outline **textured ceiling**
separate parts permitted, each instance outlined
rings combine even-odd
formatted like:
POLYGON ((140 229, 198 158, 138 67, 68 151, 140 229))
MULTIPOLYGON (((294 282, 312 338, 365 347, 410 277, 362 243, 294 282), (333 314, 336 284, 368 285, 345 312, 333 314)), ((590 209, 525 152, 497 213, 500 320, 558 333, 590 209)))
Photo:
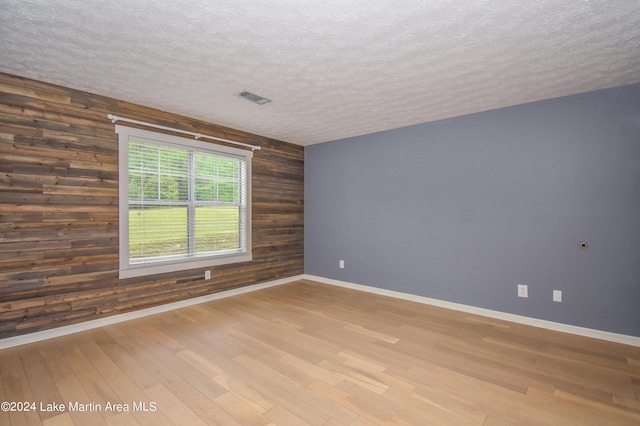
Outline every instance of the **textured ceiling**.
POLYGON ((290 142, 306 145, 539 100, 626 84, 640 82, 640 0, 427 0, 264 0, 114 0, 103 2, 80 0, 0 0, 0 71, 24 76, 137 103, 290 142), (236 96, 244 89, 273 100, 261 107, 236 96))

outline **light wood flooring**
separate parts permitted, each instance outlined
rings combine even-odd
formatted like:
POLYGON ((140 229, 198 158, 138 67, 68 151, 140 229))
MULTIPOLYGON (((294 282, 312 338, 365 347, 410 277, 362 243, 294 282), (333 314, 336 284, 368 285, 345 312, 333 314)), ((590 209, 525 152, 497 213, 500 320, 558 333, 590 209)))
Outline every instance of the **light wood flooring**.
POLYGON ((37 403, 36 412, 0 412, 0 425, 102 425, 222 424, 227 425, 362 425, 385 424, 432 425, 636 425, 640 424, 640 348, 569 335, 307 281, 300 281, 76 334, 0 351, 0 401, 37 403), (52 403, 63 404, 64 412, 40 410, 52 403))

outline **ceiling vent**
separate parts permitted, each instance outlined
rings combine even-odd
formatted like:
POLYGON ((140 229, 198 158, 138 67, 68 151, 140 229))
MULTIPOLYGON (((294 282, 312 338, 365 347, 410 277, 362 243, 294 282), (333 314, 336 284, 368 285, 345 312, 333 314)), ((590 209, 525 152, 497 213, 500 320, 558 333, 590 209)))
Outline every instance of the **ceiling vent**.
POLYGON ((251 101, 257 104, 262 105, 271 102, 271 100, 252 93, 250 92, 244 91, 240 93, 239 92, 239 96, 251 101))

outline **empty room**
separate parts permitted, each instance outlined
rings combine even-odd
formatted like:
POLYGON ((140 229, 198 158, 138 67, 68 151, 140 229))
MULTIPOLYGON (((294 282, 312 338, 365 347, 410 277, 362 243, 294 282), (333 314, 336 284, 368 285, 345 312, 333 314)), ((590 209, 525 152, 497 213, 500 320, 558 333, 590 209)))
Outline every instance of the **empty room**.
POLYGON ((1 0, 0 5, 0 425, 525 425, 640 425, 640 2, 628 0, 465 1, 443 0, 248 1, 204 0, 90 2, 85 0, 1 0))

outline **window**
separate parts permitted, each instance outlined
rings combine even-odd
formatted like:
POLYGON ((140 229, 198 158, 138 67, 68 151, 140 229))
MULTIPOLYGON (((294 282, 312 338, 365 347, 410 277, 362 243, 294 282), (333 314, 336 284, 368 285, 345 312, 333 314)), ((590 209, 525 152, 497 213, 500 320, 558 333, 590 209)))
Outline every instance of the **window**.
POLYGON ((251 260, 250 191, 251 162, 252 152, 225 146, 116 125, 116 131, 119 135, 120 267, 120 278, 125 278, 251 260))

